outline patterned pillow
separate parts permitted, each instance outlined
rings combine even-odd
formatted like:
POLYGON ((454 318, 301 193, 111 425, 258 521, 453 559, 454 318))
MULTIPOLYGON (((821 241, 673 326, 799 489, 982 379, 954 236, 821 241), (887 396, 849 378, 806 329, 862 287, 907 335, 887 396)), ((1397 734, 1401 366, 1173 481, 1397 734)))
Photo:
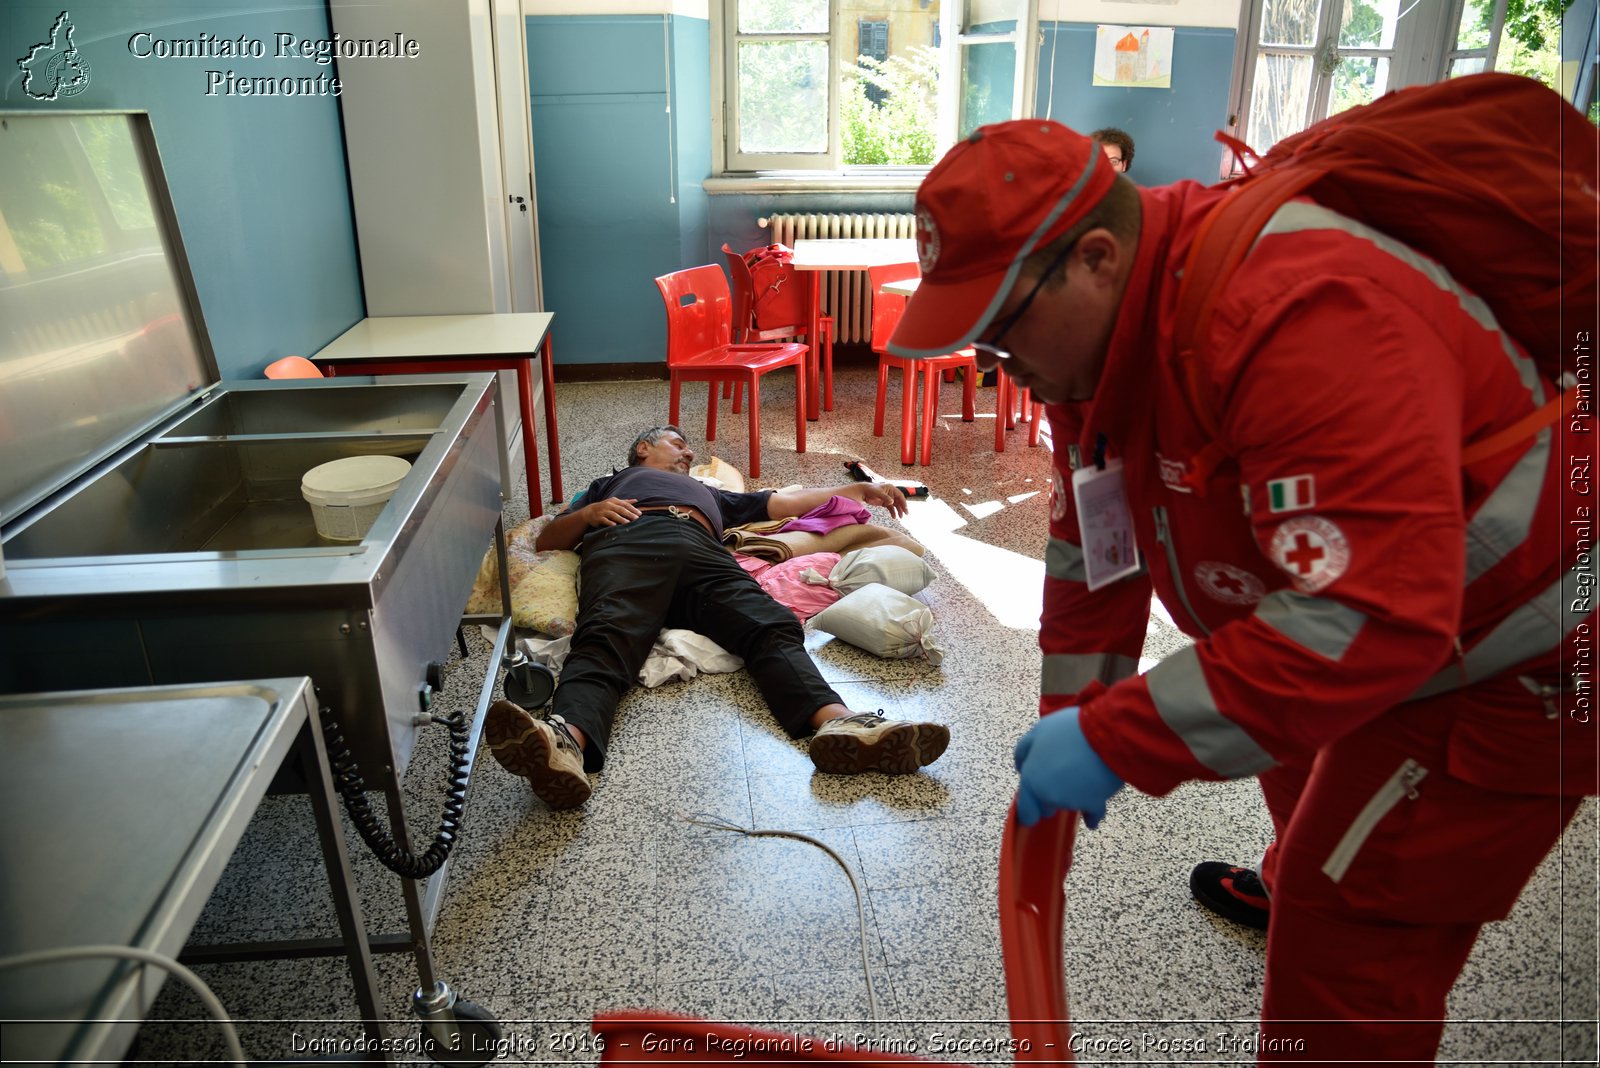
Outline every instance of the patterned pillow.
MULTIPOLYGON (((517 525, 507 532, 508 579, 511 590, 513 624, 518 628, 534 630, 550 636, 570 635, 576 630, 577 604, 576 582, 580 556, 571 550, 537 551, 534 547, 539 533, 554 517, 542 516, 517 525)), ((493 614, 501 612, 497 559, 492 545, 485 557, 466 609, 467 614, 493 614)))

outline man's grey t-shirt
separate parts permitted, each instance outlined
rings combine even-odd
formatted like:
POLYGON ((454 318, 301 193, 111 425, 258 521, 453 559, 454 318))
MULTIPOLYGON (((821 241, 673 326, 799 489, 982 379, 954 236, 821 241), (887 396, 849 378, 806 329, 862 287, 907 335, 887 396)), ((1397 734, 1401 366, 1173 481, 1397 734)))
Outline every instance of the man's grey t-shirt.
POLYGON ((769 490, 747 493, 736 493, 710 487, 687 475, 637 464, 591 482, 583 496, 585 505, 614 497, 633 499, 640 508, 674 505, 695 507, 709 519, 719 540, 725 527, 768 520, 768 500, 773 492, 769 490))

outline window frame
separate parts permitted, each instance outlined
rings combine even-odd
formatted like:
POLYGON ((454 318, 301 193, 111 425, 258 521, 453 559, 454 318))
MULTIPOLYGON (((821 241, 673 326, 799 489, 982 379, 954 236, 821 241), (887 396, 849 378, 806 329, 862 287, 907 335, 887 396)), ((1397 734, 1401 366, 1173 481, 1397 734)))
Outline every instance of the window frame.
POLYGON ((1457 0, 1449 6, 1452 17, 1445 20, 1441 42, 1441 58, 1438 77, 1442 78, 1447 76, 1458 59, 1481 58, 1485 59, 1484 70, 1493 70, 1503 35, 1508 0, 1493 0, 1493 11, 1489 29, 1489 40, 1483 48, 1458 48, 1459 25, 1466 6, 1466 0, 1457 0))
MULTIPOLYGON (((914 187, 931 166, 844 165, 840 160, 840 101, 841 41, 857 41, 855 22, 842 11, 840 0, 829 0, 828 148, 826 152, 770 154, 736 152, 734 142, 738 127, 737 50, 740 39, 816 39, 819 34, 743 35, 737 32, 737 0, 715 0, 711 5, 711 45, 712 179, 720 186, 752 179, 784 179, 801 186, 857 185, 868 187, 895 185, 914 187)), ((961 97, 959 86, 965 49, 973 45, 1007 43, 1013 44, 1014 70, 1012 112, 1015 117, 1033 116, 1038 62, 1038 5, 1036 0, 1008 0, 1013 6, 1017 26, 1007 33, 972 35, 962 23, 968 7, 967 0, 940 0, 941 59, 936 159, 954 143, 961 97)))
MULTIPOLYGON (((1390 60, 1386 91, 1443 80, 1454 58, 1482 53, 1484 49, 1456 49, 1457 31, 1466 0, 1417 0, 1409 10, 1403 2, 1393 44, 1387 49, 1343 46, 1338 45, 1339 10, 1350 0, 1322 0, 1317 41, 1309 47, 1270 46, 1271 53, 1309 54, 1317 64, 1307 102, 1307 125, 1326 116, 1331 97, 1332 69, 1323 67, 1345 57, 1385 56, 1390 60)), ((1229 98, 1228 133, 1250 145, 1250 119, 1254 79, 1258 58, 1266 51, 1259 41, 1264 8, 1268 0, 1246 0, 1241 4, 1229 98)), ((1492 56, 1502 34, 1506 0, 1495 0, 1495 12, 1487 54, 1492 56)), ((1224 180, 1242 173, 1230 148, 1220 153, 1219 174, 1224 180)))

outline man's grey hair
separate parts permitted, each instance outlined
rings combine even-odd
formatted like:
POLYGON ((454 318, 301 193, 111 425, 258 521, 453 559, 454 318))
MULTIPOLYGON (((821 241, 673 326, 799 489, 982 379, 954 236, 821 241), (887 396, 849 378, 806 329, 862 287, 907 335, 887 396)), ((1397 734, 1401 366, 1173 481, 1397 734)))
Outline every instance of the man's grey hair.
POLYGON ((640 464, 642 459, 637 452, 640 445, 652 446, 669 434, 676 434, 687 439, 680 427, 673 425, 663 425, 649 428, 639 434, 629 448, 627 466, 635 466, 640 464))

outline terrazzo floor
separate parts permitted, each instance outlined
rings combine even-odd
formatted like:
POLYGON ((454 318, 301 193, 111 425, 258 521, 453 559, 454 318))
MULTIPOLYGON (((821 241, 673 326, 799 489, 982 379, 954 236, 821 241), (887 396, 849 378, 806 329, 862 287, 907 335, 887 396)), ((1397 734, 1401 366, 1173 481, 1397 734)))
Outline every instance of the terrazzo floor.
MULTIPOLYGON (((808 452, 793 453, 793 393, 777 374, 764 386, 762 486, 844 483, 843 460, 861 459, 888 477, 921 477, 933 491, 899 524, 925 544, 938 579, 920 596, 934 612, 944 664, 880 660, 814 631, 807 644, 824 675, 854 707, 949 724, 950 752, 915 777, 815 775, 803 749, 779 731, 744 672, 632 691, 622 705, 608 766, 582 810, 553 813, 482 751, 432 944, 438 974, 501 1020, 508 1062, 594 1062, 588 1020, 603 1009, 651 1008, 848 1040, 963 1063, 1005 1062, 1007 1054, 985 1051, 1008 1033, 995 892, 1002 821, 1015 785, 1010 749, 1037 714, 1037 627, 1049 485, 1048 445, 1030 450, 1020 427, 1000 455, 993 450, 993 390, 979 391, 979 420, 939 419, 930 468, 900 468, 893 387, 887 436, 872 437, 873 368, 840 368, 835 410, 809 426, 808 452), (745 837, 684 822, 690 813, 814 836, 840 854, 858 879, 878 1014, 870 1010, 854 894, 838 864, 816 846, 790 839, 745 837)), ((1262 989, 1264 937, 1214 918, 1189 899, 1186 875, 1198 859, 1254 860, 1269 839, 1269 823, 1253 783, 1189 785, 1160 800, 1124 792, 1098 831, 1081 834, 1068 884, 1065 959, 1074 1027, 1090 1050, 1080 1063, 1249 1063, 1249 1055, 1173 1053, 1173 1044, 1251 1033, 1262 989)), ((1487 928, 1453 996, 1442 1061, 1507 1064, 1594 1061, 1596 810, 1587 805, 1507 921, 1487 928)), ((329 898, 304 797, 269 797, 196 928, 197 942, 333 934, 329 898)), ((340 959, 211 964, 197 969, 237 1017, 249 1056, 278 1059, 332 1048, 355 1035, 353 988, 340 959)), ((636 428, 666 419, 666 383, 562 383, 557 390, 567 494, 618 464, 636 428)), ((149 1064, 219 1057, 223 1050, 197 999, 169 981, 133 1053, 149 1064)), ((421 838, 435 825, 445 768, 442 729, 422 730, 406 783, 408 821, 421 838)), ((404 931, 398 883, 347 833, 371 930, 404 931)), ((418 977, 411 955, 383 954, 377 963, 395 1040, 416 1035, 407 1004, 418 977)), ((471 707, 487 665, 488 647, 473 634, 471 656, 450 662, 443 707, 471 707)), ((718 442, 696 447, 747 470, 745 422, 723 408, 718 442)), ((1186 642, 1157 610, 1149 627, 1148 663, 1186 642)), ((683 427, 697 444, 705 430, 704 390, 686 390, 683 427)), ((527 516, 526 487, 506 508, 508 525, 527 516)), ((947 385, 942 408, 954 412, 960 392, 947 385)))

